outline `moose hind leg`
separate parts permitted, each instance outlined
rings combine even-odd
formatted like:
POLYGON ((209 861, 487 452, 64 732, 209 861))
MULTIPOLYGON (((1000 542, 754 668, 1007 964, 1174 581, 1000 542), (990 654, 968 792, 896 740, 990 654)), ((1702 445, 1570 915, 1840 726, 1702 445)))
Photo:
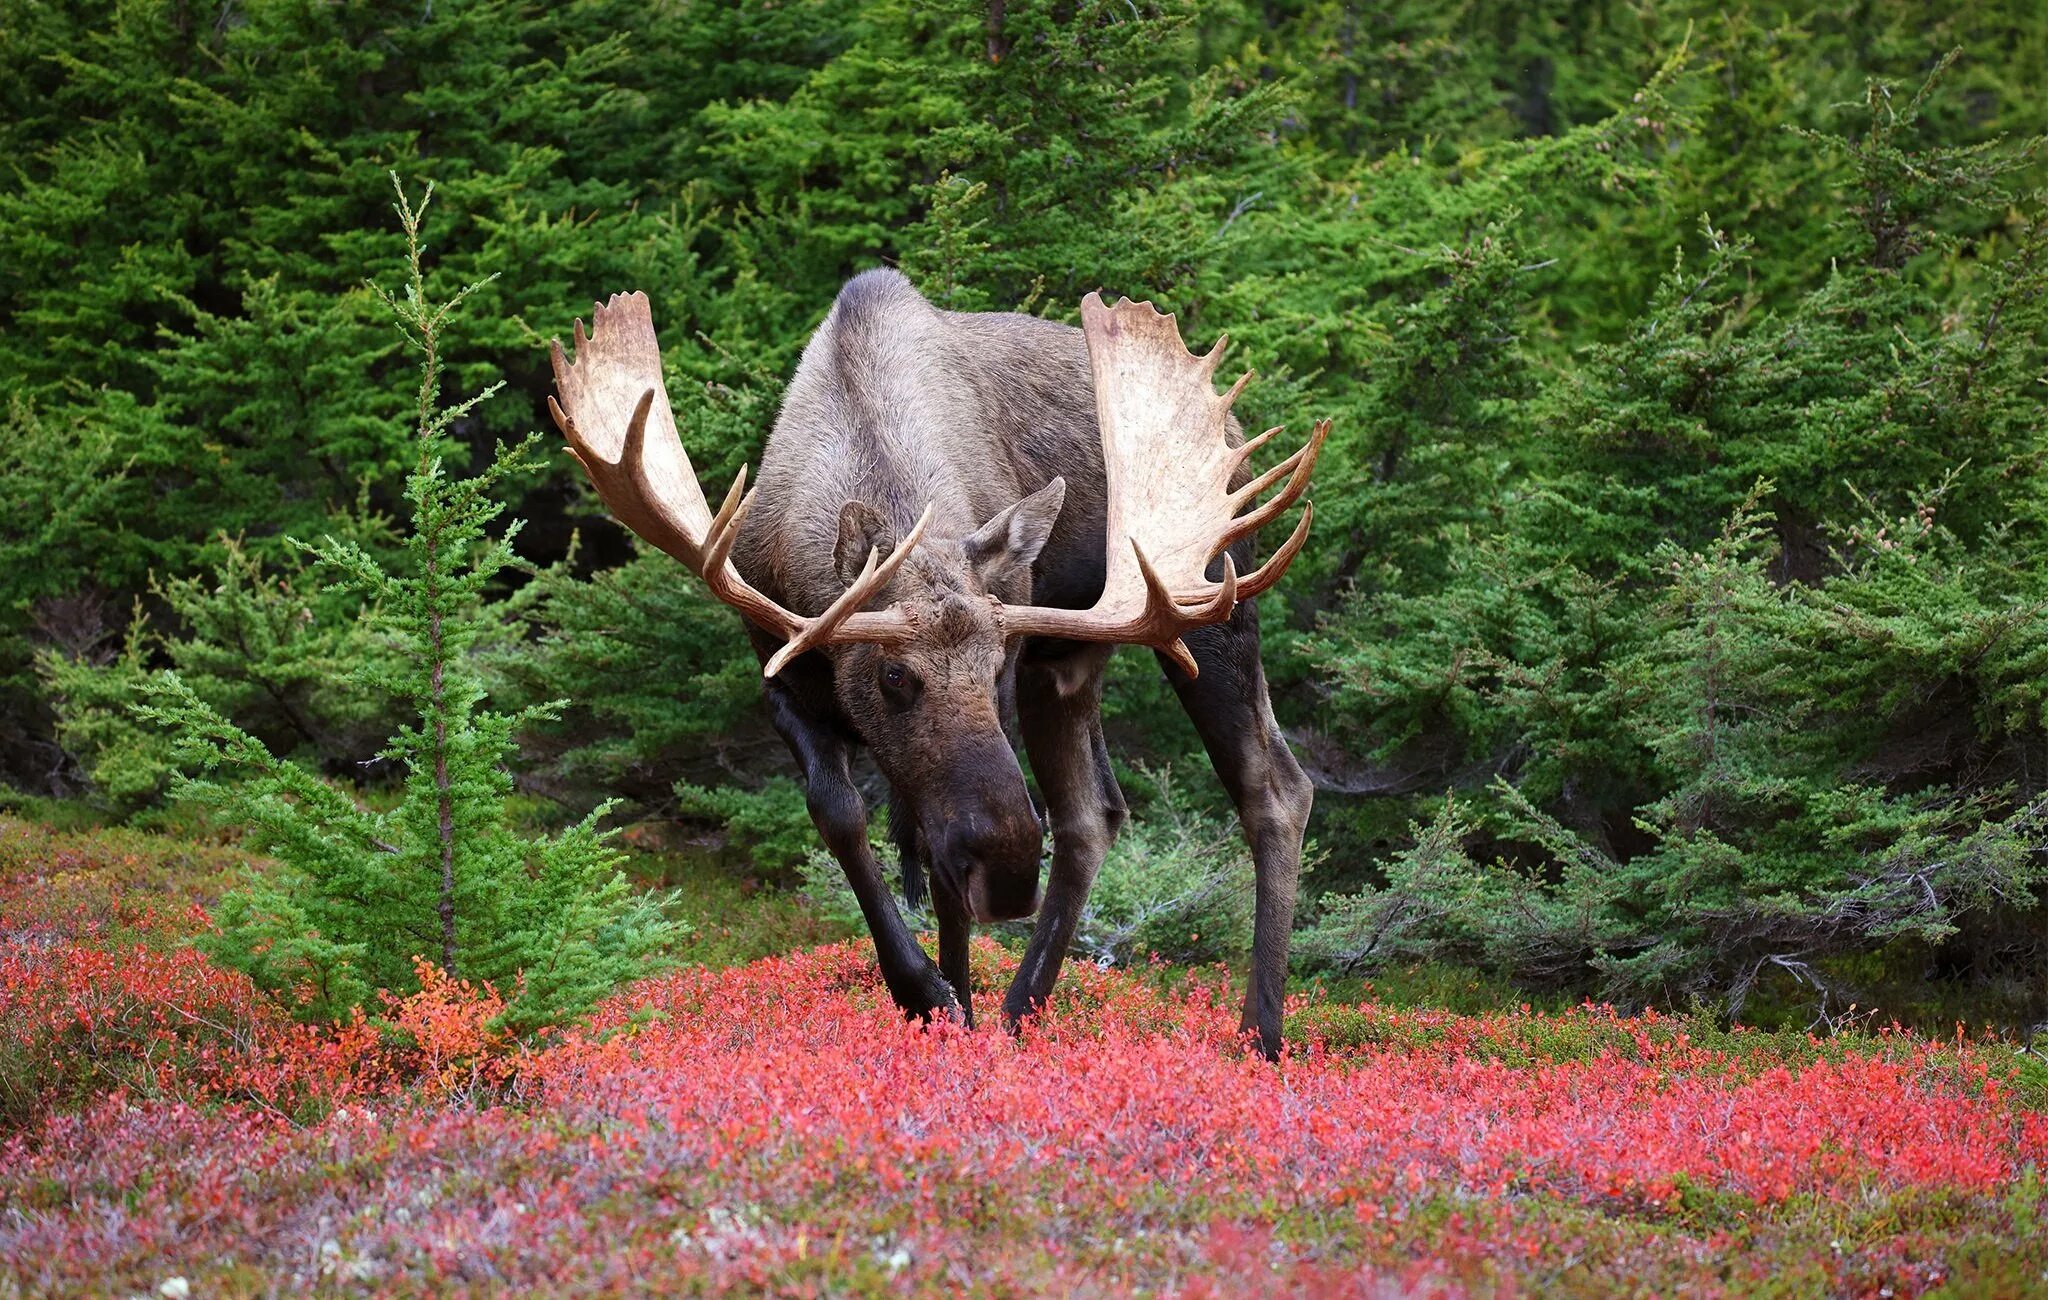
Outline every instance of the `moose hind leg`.
POLYGON ((1276 1059, 1282 1043, 1282 1013, 1302 848, 1314 792, 1274 720, 1260 656, 1255 607, 1244 603, 1226 623, 1193 631, 1184 638, 1201 671, 1194 679, 1162 656, 1160 661, 1235 806, 1255 863, 1255 908, 1253 958, 1240 1028, 1256 1032, 1262 1053, 1276 1059))
POLYGON ((954 991, 908 929, 896 907, 869 842, 867 809, 852 778, 850 746, 826 723, 819 723, 806 713, 794 693, 779 683, 771 683, 766 693, 772 721, 802 769, 809 812, 828 850, 838 860, 855 894, 872 935, 884 981, 895 1003, 912 1017, 929 1017, 957 1006, 954 991))
POLYGON ((1045 1002, 1054 987, 1094 879, 1128 812, 1111 770, 1100 722, 1101 676, 1111 648, 1090 645, 1037 660, 1027 655, 1017 670, 1018 718, 1028 758, 1048 808, 1053 838, 1052 866, 1034 930, 1004 1003, 1003 1018, 1011 1027, 1045 1002))

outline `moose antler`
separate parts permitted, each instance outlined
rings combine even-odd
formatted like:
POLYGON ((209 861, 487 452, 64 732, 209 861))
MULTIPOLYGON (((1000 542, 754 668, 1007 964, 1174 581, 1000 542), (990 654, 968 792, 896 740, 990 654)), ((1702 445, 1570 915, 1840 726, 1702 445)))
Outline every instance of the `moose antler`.
POLYGON ((752 499, 743 467, 714 517, 681 441, 662 378, 661 361, 646 294, 634 292, 595 306, 588 335, 579 319, 574 326, 575 362, 568 361, 558 340, 549 344, 558 398, 549 396, 549 410, 607 507, 632 531, 692 569, 717 597, 786 642, 763 667, 770 678, 805 650, 845 642, 896 642, 911 636, 909 620, 899 611, 861 612, 860 607, 880 591, 920 540, 933 512, 931 506, 885 560, 872 549, 860 574, 828 609, 812 619, 796 614, 754 588, 730 563, 730 554, 752 499))
POLYGON ((1212 386, 1228 337, 1200 358, 1187 352, 1173 315, 1160 313, 1149 303, 1122 300, 1112 308, 1091 292, 1080 309, 1090 358, 1105 462, 1107 497, 1107 580, 1100 600, 1089 610, 1004 605, 1002 615, 1007 632, 1149 645, 1171 656, 1192 677, 1199 669, 1180 636, 1187 630, 1228 619, 1237 601, 1255 596, 1278 581, 1305 541, 1313 511, 1307 503, 1291 536, 1261 568, 1240 578, 1226 549, 1291 507, 1306 488, 1330 422, 1317 422, 1307 443, 1273 468, 1233 490, 1231 480, 1245 460, 1281 431, 1277 426, 1235 448, 1227 442, 1228 410, 1252 376, 1248 371, 1220 396, 1212 386), (1219 553, 1225 553, 1220 582, 1207 579, 1208 564, 1219 553), (1283 477, 1286 482, 1272 498, 1240 515, 1283 477))

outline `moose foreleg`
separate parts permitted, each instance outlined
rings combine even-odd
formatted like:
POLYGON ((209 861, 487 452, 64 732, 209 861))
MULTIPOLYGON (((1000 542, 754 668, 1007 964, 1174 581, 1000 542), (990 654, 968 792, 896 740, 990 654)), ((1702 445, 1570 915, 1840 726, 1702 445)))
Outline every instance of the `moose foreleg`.
POLYGON ((1018 716, 1025 747, 1047 806, 1053 834, 1052 866, 1034 930, 1004 1003, 1004 1020, 1012 1027, 1042 1004, 1053 990, 1094 880, 1129 812, 1111 770, 1100 724, 1101 676, 1111 648, 1092 645, 1052 659, 1022 661, 1018 673, 1018 716))
POLYGON ((1227 623, 1197 630, 1184 638, 1202 670, 1193 679, 1162 655, 1161 664, 1204 744, 1215 770, 1234 803, 1255 863, 1255 905, 1252 965, 1240 1028, 1256 1032, 1262 1054, 1276 1060, 1280 1052, 1289 943, 1297 893, 1302 849, 1314 788, 1294 757, 1274 720, 1260 656, 1256 617, 1252 604, 1241 604, 1227 623))
POLYGON ((894 1001, 911 1017, 927 1017, 958 1006, 953 989, 918 943, 899 914, 869 841, 867 809, 852 778, 849 745, 829 728, 808 718, 791 689, 774 681, 765 690, 773 724, 802 769, 809 812, 826 847, 842 867, 871 932, 883 977, 894 1001))
POLYGON ((965 1023, 971 1027, 974 1023, 971 996, 970 942, 973 922, 971 908, 948 878, 932 872, 932 903, 938 931, 939 970, 953 991, 965 1023))

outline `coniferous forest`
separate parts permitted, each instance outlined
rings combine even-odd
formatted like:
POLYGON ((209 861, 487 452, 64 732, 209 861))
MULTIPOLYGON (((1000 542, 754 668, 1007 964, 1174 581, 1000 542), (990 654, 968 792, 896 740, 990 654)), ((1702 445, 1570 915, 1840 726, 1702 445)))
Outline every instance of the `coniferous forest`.
MULTIPOLYGON (((1911 1294, 1974 1277, 1988 1295, 2048 1285, 2036 1247, 2048 1080, 2032 1042, 2048 1011, 2048 24, 2035 3, 1004 0, 619 3, 0 0, 0 1020, 0 1293, 307 1286, 380 1290, 689 1287, 1194 1294, 1264 1276, 1288 1294, 1712 1289, 1911 1294), (1308 545, 1259 607, 1275 716, 1316 790, 1292 949, 1288 1076, 1256 1074, 1230 1030, 1252 936, 1251 852, 1154 656, 1127 646, 1109 665, 1103 727, 1131 818, 1108 854, 1042 1032, 914 1036, 879 993, 860 907, 820 840, 740 622, 687 569, 615 523, 549 420, 549 341, 615 291, 649 294, 678 425, 713 503, 764 443, 804 346, 851 275, 894 266, 935 306, 1076 321, 1090 291, 1155 301, 1199 352, 1228 331, 1247 430, 1328 419, 1308 545), (432 1145, 555 1226, 509 1248, 493 1202, 408 1162, 432 1145), (183 1163, 154 1183, 91 1170, 240 1150, 274 1201, 183 1163), (117 1246, 83 1228, 101 1204, 162 1214, 117 1246), (1148 1151, 1054 1177, 1017 1151, 1148 1151), (768 1058, 811 1063, 736 1100, 713 1096, 768 1058), (383 1190, 304 1191, 350 1161, 372 1160, 383 1190), (1106 1109, 1040 1114, 1044 1069, 1106 1109), (654 1167, 663 1210, 603 1194, 654 1167), (936 1109, 894 1127, 850 1095, 936 1109), (1008 1137, 934 1143, 997 1113, 1008 1137), (1737 1232, 1756 1254, 1704 1273, 1737 1232)), ((916 932, 933 918, 895 856, 885 781, 861 767, 876 848, 916 932)), ((1029 920, 976 942, 980 968, 1014 969, 1029 920)))

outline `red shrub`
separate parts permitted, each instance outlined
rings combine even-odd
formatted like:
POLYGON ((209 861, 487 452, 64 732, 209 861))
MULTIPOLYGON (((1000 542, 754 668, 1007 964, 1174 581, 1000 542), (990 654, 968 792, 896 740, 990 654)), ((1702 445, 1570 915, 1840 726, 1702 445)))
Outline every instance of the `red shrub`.
POLYGON ((1215 983, 1195 983, 1169 996, 1137 980, 1084 968, 1061 1002, 1016 1041, 1000 1033, 908 1027, 863 993, 869 977, 860 947, 847 944, 719 974, 683 972, 647 987, 639 996, 669 1017, 625 1033, 631 1002, 616 1002, 595 1032, 530 1060, 524 1072, 552 1108, 659 1116, 712 1159, 755 1158, 765 1147, 827 1138, 837 1149, 866 1149, 877 1169, 928 1168, 935 1161, 970 1161, 999 1176, 1058 1150, 1070 1177, 1092 1186, 1196 1187, 1288 1203, 1307 1197, 1325 1203, 1376 1197, 1388 1181, 1488 1197, 1533 1188, 1582 1200, 1656 1206, 1674 1200, 1679 1179, 1768 1203, 1799 1194, 1852 1199, 1872 1188, 1996 1189, 2048 1153, 2036 1117, 2008 1109, 1984 1066, 1919 1045, 1898 1061, 1857 1056, 1756 1070, 1741 1067, 1724 1052, 1642 1041, 1639 1060, 1613 1054, 1515 1066, 1452 1047, 1309 1048, 1273 1070, 1235 1043, 1236 1006, 1215 983))
POLYGON ((126 830, 62 831, 0 814, 0 942, 18 943, 92 939, 104 942, 111 936, 153 933, 182 937, 207 927, 204 907, 252 860, 239 850, 126 830))
POLYGON ((362 1023, 327 1032, 296 1024, 239 974, 221 970, 190 947, 159 950, 138 944, 110 950, 65 941, 21 946, 0 955, 0 1123, 23 1123, 53 1106, 97 1095, 182 1100, 233 1098, 281 1109, 341 1099, 361 1090, 376 1053, 376 1036, 362 1023))
MULTIPOLYGON (((1779 1052, 1694 1043, 1676 1022, 1606 1012, 1464 1018, 1369 1007, 1286 1061, 1270 1067, 1242 1048, 1230 986, 1199 972, 1168 993, 1155 981, 1081 967, 1024 1036, 905 1024, 882 996, 864 944, 845 944, 721 972, 682 970, 614 998, 586 1031, 544 1050, 519 1050, 489 1032, 495 995, 434 975, 390 1013, 411 1044, 377 1052, 365 1027, 318 1035, 264 1013, 246 985, 187 954, 30 954, 0 970, 10 1041, 133 1061, 177 1060, 168 1082, 40 1121, 0 1147, 0 1265, 27 1290, 146 1289, 173 1273, 249 1291, 352 1284, 401 1294, 440 1290, 1038 1293, 1331 1296, 1502 1293, 1570 1281, 1579 1290, 1917 1293, 1966 1265, 1990 1293, 2041 1284, 2048 1250, 2023 1227, 2039 1214, 2048 1120, 2012 1097, 1980 1051, 1910 1042, 1779 1052), (273 1099, 292 1092, 347 1103, 301 1127, 273 1099)), ((1009 958, 985 945, 976 962, 996 975, 1009 958)))

